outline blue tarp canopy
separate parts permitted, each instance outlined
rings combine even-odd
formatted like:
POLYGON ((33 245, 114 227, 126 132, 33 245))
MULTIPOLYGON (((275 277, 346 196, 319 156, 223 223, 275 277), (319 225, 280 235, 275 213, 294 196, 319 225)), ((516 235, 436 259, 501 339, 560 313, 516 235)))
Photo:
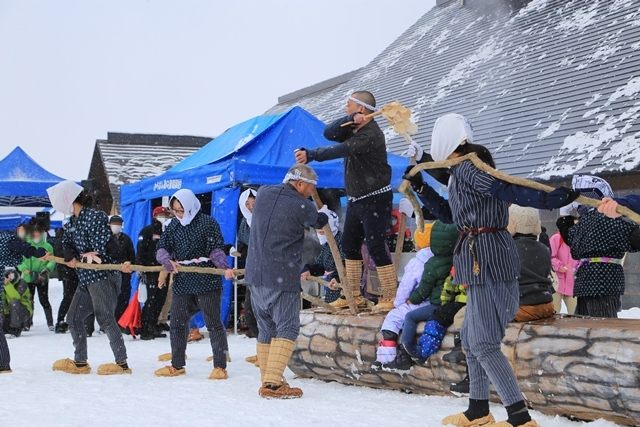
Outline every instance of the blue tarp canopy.
MULTIPOLYGON (((283 114, 258 116, 232 127, 162 175, 121 187, 121 203, 126 232, 135 240, 141 229, 151 221, 151 200, 171 195, 180 188, 191 189, 195 194, 212 193, 212 215, 219 223, 226 243, 235 244, 238 210, 238 201, 241 185, 266 185, 280 183, 287 171, 294 162, 294 149, 302 147, 312 149, 333 144, 322 136, 325 124, 300 107, 295 107, 283 114)), ((344 163, 342 158, 330 161, 311 164, 319 177, 318 188, 344 189, 344 163)), ((388 160, 392 168, 392 186, 397 189, 409 160, 389 153, 388 160)), ((231 299, 232 285, 226 282, 222 305, 223 319, 227 319, 231 299)))
MULTIPOLYGON (((300 107, 295 107, 284 114, 258 116, 234 126, 162 175, 121 187, 121 205, 125 206, 143 200, 149 200, 168 195, 181 188, 189 188, 197 194, 214 191, 220 188, 241 184, 250 185, 275 184, 281 182, 287 170, 294 162, 293 150, 302 147, 312 149, 332 144, 322 136, 325 124, 300 107)), ((315 162, 311 164, 319 176, 318 188, 344 188, 344 175, 343 160, 339 159, 320 163, 315 162)), ((393 169, 392 185, 396 188, 400 184, 404 170, 408 164, 407 159, 389 153, 388 160, 393 169)))
POLYGON ((0 161, 0 205, 41 206, 50 206, 47 196, 46 189, 62 181, 63 179, 47 171, 36 162, 24 151, 20 147, 16 147, 13 151, 0 161))

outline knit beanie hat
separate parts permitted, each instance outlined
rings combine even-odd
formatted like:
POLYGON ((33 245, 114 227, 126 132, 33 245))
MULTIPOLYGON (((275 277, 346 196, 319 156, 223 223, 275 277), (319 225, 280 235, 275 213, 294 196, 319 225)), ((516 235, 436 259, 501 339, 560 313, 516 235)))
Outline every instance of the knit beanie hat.
POLYGON ((421 232, 417 229, 415 230, 414 235, 414 242, 417 250, 421 249, 426 248, 430 246, 431 235, 431 231, 434 223, 425 223, 423 232, 421 232))
POLYGON ((509 209, 509 222, 507 228, 511 235, 520 234, 538 236, 541 232, 541 222, 538 210, 533 208, 515 205, 511 205, 509 209))

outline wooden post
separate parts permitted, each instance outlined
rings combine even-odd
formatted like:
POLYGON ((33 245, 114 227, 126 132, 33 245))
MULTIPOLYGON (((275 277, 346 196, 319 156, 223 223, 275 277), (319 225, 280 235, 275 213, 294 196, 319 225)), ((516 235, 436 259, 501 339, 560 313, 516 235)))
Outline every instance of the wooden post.
MULTIPOLYGON (((328 244, 331 250, 342 287, 343 292, 349 306, 349 310, 353 315, 357 314, 357 306, 348 282, 347 282, 345 270, 339 249, 329 225, 328 224, 323 227, 328 244)), ((323 204, 316 190, 314 190, 312 197, 318 209, 322 208, 323 204)))

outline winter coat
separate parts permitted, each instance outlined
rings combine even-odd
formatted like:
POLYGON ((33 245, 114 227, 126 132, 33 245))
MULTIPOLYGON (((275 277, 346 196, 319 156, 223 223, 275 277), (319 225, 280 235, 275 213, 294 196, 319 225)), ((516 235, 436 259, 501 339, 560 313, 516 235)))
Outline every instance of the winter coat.
POLYGON ((405 267, 402 277, 397 290, 394 302, 394 308, 406 303, 411 294, 419 284, 425 267, 425 263, 434 256, 431 249, 427 247, 417 252, 415 257, 410 260, 405 267))
POLYGON ((133 243, 130 237, 126 234, 121 232, 117 234, 112 234, 112 235, 107 244, 107 253, 109 257, 114 263, 135 262, 135 253, 133 243))
POLYGON ((246 260, 248 253, 248 247, 250 239, 250 227, 245 217, 243 217, 239 226, 237 234, 237 249, 241 256, 238 259, 238 268, 244 268, 246 264, 246 260))
POLYGON ((139 265, 152 266, 160 265, 156 259, 157 246, 163 232, 161 223, 154 219, 152 223, 141 230, 138 237, 136 256, 136 261, 139 265))
MULTIPOLYGON (((31 292, 30 293, 29 287, 23 284, 24 288, 24 292, 21 295, 14 283, 10 283, 4 286, 3 301, 3 313, 5 316, 10 314, 11 304, 13 301, 17 301, 28 311, 29 315, 33 315, 33 308, 31 292)), ((2 330, 0 333, 4 333, 2 330)))
POLYGON ((461 284, 454 284, 453 276, 449 275, 445 280, 443 286, 442 292, 440 298, 442 307, 443 306, 451 302, 455 302, 459 303, 466 304, 467 300, 466 292, 467 292, 466 286, 461 284))
POLYGON ((569 228, 567 235, 567 242, 571 248, 571 256, 581 262, 576 272, 574 288, 574 297, 617 296, 624 294, 625 286, 624 272, 622 265, 613 263, 589 262, 587 258, 602 257, 622 259, 626 252, 634 252, 639 251, 630 244, 630 236, 638 230, 639 226, 621 217, 614 219, 605 216, 592 209, 582 216, 578 223, 569 228))
MULTIPOLYGON (((56 265, 54 261, 44 261, 34 257, 23 257, 22 262, 17 266, 18 271, 22 272, 22 280, 29 284, 34 283, 37 281, 39 275, 43 273, 50 273, 55 269, 56 265)), ((27 238, 27 242, 35 248, 39 248, 43 249, 47 252, 53 254, 53 248, 47 241, 41 241, 35 244, 31 239, 27 238)))
POLYGON ((13 248, 14 244, 19 240, 15 232, 11 231, 0 231, 0 268, 14 268, 18 266, 22 260, 22 255, 16 252, 13 248))
POLYGON ((538 241, 536 236, 532 235, 525 235, 515 234, 514 239, 521 262, 521 267, 520 274, 518 278, 520 294, 520 305, 536 305, 550 303, 552 300, 553 289, 550 277, 551 269, 551 255, 548 247, 542 243, 538 241))
MULTIPOLYGON (((64 227, 64 231, 62 242, 65 262, 74 259, 80 259, 82 254, 95 251, 104 264, 111 262, 106 252, 107 244, 112 234, 108 224, 108 217, 104 212, 89 208, 82 208, 78 216, 72 216, 70 220, 64 227)), ((82 269, 76 269, 76 273, 78 277, 78 283, 81 287, 107 279, 108 275, 106 271, 82 269)))
MULTIPOLYGON (((187 261, 203 257, 210 258, 215 250, 223 250, 224 243, 219 224, 211 217, 198 210, 190 223, 184 227, 178 220, 172 220, 160 238, 158 245, 158 250, 163 249, 169 253, 175 261, 187 261)), ((184 273, 178 272, 174 277, 173 292, 177 295, 193 294, 198 295, 213 291, 221 288, 222 284, 221 276, 209 274, 191 273, 184 273)), ((214 262, 210 260, 196 265, 199 267, 215 267, 214 262)))
POLYGON ((579 265, 578 261, 572 258, 570 248, 564 241, 559 231, 550 237, 551 259, 552 267, 556 274, 558 281, 558 287, 557 292, 562 295, 569 296, 573 296, 574 290, 574 279, 575 271, 579 265), (560 271, 563 267, 567 269, 566 271, 560 271))
POLYGON ((264 286, 287 292, 301 292, 300 275, 303 265, 302 260, 305 229, 311 227, 318 229, 327 224, 328 220, 326 215, 317 211, 316 207, 312 202, 301 195, 287 183, 273 186, 262 186, 258 191, 253 212, 248 255, 245 268, 246 282, 251 286, 264 286))
POLYGON ((46 253, 44 249, 40 248, 36 248, 25 241, 19 239, 14 231, 0 231, 0 269, 9 268, 16 268, 22 261, 23 256, 26 257, 43 257, 46 253))
POLYGON ((360 197, 390 185, 391 179, 391 169, 387 159, 387 152, 384 134, 374 119, 356 131, 353 126, 341 127, 341 125, 351 120, 349 116, 328 124, 324 132, 325 138, 340 143, 307 151, 308 161, 324 161, 339 158, 345 158, 344 165, 344 178, 347 195, 351 197, 360 197))
POLYGON ((424 267, 423 275, 418 286, 411 294, 409 300, 414 304, 418 304, 423 301, 429 299, 432 304, 440 305, 440 298, 442 291, 444 281, 449 275, 453 262, 453 254, 459 234, 455 225, 451 224, 446 224, 440 221, 436 221, 433 226, 431 233, 431 241, 430 248, 434 256, 428 260, 424 267))

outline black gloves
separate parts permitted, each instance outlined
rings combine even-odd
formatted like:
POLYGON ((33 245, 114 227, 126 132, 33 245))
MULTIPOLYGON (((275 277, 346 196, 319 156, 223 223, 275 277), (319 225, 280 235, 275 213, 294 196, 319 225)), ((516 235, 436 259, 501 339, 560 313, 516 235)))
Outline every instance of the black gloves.
POLYGON ((409 173, 414 166, 408 166, 405 171, 403 178, 409 180, 413 188, 418 194, 422 194, 424 184, 424 180, 420 172, 413 176, 414 177, 409 176, 409 173))
POLYGON ((567 205, 571 203, 577 199, 580 194, 578 191, 565 187, 560 187, 546 194, 546 203, 549 209, 553 209, 562 207, 567 205))

